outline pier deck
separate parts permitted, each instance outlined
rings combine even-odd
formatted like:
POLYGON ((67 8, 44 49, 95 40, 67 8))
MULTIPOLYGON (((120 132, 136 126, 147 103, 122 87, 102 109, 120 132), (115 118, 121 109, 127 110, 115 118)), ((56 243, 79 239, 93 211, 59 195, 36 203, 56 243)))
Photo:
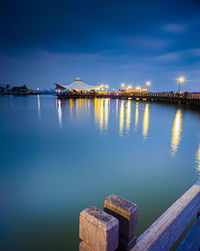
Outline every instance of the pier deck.
POLYGON ((101 98, 122 99, 130 99, 140 101, 159 102, 177 104, 184 104, 191 105, 200 106, 200 94, 193 94, 185 93, 181 94, 167 93, 154 93, 151 92, 147 93, 118 93, 90 94, 57 94, 58 98, 62 99, 75 98, 101 98))

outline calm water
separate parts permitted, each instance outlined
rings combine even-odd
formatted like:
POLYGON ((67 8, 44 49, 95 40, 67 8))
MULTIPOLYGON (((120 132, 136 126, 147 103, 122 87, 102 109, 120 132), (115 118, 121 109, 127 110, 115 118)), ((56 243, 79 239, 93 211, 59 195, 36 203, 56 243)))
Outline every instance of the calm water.
POLYGON ((0 249, 18 251, 37 250, 78 250, 78 217, 80 211, 92 205, 103 208, 104 198, 113 192, 136 203, 139 208, 139 225, 137 233, 141 233, 182 194, 198 179, 200 168, 200 114, 198 110, 192 110, 181 106, 177 106, 122 100, 97 99, 93 100, 67 100, 59 101, 53 96, 35 96, 31 97, 0 97, 0 221, 0 249))

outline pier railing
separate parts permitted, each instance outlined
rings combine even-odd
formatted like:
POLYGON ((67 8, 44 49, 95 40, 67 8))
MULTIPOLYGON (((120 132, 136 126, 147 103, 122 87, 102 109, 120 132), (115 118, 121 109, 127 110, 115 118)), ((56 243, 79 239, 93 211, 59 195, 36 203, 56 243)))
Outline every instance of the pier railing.
POLYGON ((74 93, 75 94, 67 93, 61 93, 57 94, 58 98, 62 99, 75 98, 101 98, 122 99, 127 99, 140 100, 154 102, 163 102, 167 103, 184 104, 188 104, 200 106, 200 94, 182 93, 164 92, 160 93, 144 92, 117 92, 119 93, 113 92, 108 92, 106 93, 88 93, 84 94, 74 93))
MULTIPOLYGON (((200 209, 200 182, 197 182, 159 217, 146 231, 137 238, 135 232, 137 225, 138 210, 137 205, 116 195, 112 195, 106 198, 104 202, 104 210, 101 210, 95 207, 90 207, 84 210, 80 213, 79 230, 79 236, 82 241, 79 246, 79 251, 108 251, 119 250, 142 251, 150 250, 153 251, 161 251, 170 250, 192 220, 198 213, 200 209)), ((200 216, 195 224, 186 236, 180 245, 177 250, 181 251, 188 250, 199 250, 200 246, 200 216)))

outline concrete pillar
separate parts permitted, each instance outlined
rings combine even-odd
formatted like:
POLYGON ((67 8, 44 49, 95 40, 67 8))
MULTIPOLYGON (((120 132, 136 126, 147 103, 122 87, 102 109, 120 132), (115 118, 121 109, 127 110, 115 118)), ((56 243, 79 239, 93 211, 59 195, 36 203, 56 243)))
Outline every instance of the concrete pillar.
POLYGON ((89 207, 81 212, 80 214, 79 223, 79 236, 82 241, 79 246, 79 251, 113 251, 117 249, 118 248, 119 232, 119 221, 111 215, 110 215, 103 211, 95 207, 89 207))
POLYGON ((114 194, 111 195, 105 199, 104 204, 104 211, 110 214, 119 220, 119 250, 129 250, 134 246, 136 241, 136 237, 134 235, 136 228, 137 225, 138 211, 136 204, 135 204, 120 197, 114 194))

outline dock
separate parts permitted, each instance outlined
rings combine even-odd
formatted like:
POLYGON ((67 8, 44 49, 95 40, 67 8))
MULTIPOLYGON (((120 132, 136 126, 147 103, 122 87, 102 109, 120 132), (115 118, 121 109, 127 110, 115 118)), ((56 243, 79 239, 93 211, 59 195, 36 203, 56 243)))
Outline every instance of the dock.
POLYGON ((166 92, 160 93, 154 93, 150 92, 146 93, 115 93, 109 92, 111 93, 101 93, 103 94, 97 93, 91 93, 81 94, 61 93, 57 94, 58 99, 63 99, 76 98, 74 99, 81 98, 91 98, 89 99, 100 98, 122 99, 129 99, 139 101, 157 102, 175 104, 182 104, 189 105, 200 106, 200 94, 180 93, 168 93, 170 92, 164 93, 166 92))
POLYGON ((138 237, 135 236, 135 231, 137 226, 138 214, 138 210, 137 205, 125 199, 113 194, 104 199, 104 209, 102 210, 93 206, 86 209, 80 213, 79 226, 79 237, 82 240, 79 245, 79 251, 89 251, 93 250, 98 251, 112 251, 116 250, 127 251, 167 251, 171 249, 191 222, 194 222, 191 228, 179 245, 176 250, 179 251, 196 251, 200 250, 200 219, 199 215, 200 205, 200 182, 198 181, 164 212, 145 232, 138 237))

